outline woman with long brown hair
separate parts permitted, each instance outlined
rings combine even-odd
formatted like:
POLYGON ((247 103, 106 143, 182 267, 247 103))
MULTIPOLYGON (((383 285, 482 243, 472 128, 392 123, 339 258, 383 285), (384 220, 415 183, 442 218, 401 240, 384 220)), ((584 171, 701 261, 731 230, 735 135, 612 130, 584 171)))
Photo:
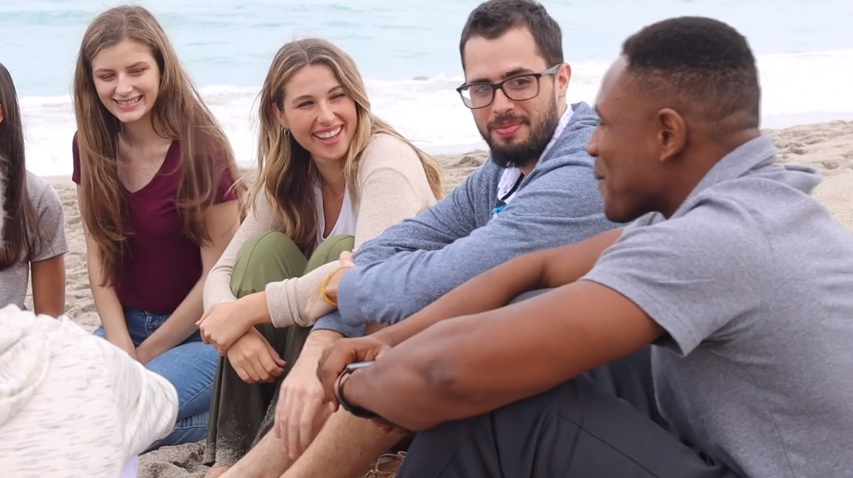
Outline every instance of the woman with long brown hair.
POLYGON ((34 312, 57 317, 65 312, 65 269, 64 254, 68 252, 62 206, 56 191, 47 181, 27 171, 26 167, 23 125, 15 86, 8 70, 0 63, 0 155, 6 159, 0 166, 5 187, 3 207, 0 212, 6 219, 6 226, 0 239, 0 308, 10 304, 23 308, 31 274, 34 312))
POLYGON ((271 425, 278 384, 298 356, 318 315, 307 309, 309 296, 340 264, 338 258, 343 251, 351 251, 389 227, 428 208, 442 195, 441 176, 436 162, 372 113, 363 81, 351 57, 326 40, 308 38, 285 44, 274 57, 260 95, 259 176, 252 188, 252 207, 236 236, 210 274, 205 287, 205 316, 200 323, 203 337, 225 355, 218 370, 205 461, 218 464, 213 476, 236 462, 271 425))
POLYGON ((205 438, 212 385, 219 356, 214 348, 202 342, 195 324, 202 316, 202 291, 206 277, 239 226, 238 191, 233 187, 238 173, 230 143, 182 67, 162 27, 148 10, 138 6, 119 6, 97 16, 85 32, 78 57, 74 81, 74 104, 78 129, 73 142, 74 174, 87 244, 89 280, 102 325, 96 332, 166 378, 177 388, 180 402, 177 425, 171 434, 152 447, 198 440, 205 438))

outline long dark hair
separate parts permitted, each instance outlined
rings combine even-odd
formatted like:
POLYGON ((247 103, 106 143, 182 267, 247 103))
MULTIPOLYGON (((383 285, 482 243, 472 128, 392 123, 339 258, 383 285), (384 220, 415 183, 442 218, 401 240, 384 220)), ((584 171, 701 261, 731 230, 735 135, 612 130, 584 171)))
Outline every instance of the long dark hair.
POLYGON ((0 169, 5 186, 3 209, 6 219, 0 243, 0 270, 31 259, 36 248, 36 242, 41 240, 37 225, 38 218, 28 196, 23 128, 16 90, 10 74, 4 65, 0 62, 0 107, 2 107, 2 122, 0 122, 0 157, 4 157, 5 161, 0 162, 0 169))

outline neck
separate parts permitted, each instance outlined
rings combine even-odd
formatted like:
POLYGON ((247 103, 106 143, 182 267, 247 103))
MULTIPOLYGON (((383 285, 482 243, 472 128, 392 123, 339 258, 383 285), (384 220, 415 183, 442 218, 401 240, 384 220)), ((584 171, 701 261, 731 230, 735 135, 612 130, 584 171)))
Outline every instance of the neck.
POLYGON ((720 141, 703 141, 704 144, 698 144, 690 150, 683 152, 681 156, 690 160, 680 162, 683 172, 674 176, 675 181, 668 189, 670 193, 664 202, 665 206, 658 209, 667 218, 671 217, 713 167, 733 151, 747 142, 760 136, 760 131, 756 129, 749 129, 734 134, 720 141))
POLYGON ((134 147, 145 146, 154 143, 161 142, 164 138, 156 132, 151 115, 147 115, 132 123, 127 123, 122 126, 121 136, 127 145, 134 147))
POLYGON ((342 196, 345 190, 346 184, 346 180, 343 173, 344 165, 344 161, 336 161, 320 160, 312 158, 321 178, 322 182, 331 193, 337 196, 342 196))

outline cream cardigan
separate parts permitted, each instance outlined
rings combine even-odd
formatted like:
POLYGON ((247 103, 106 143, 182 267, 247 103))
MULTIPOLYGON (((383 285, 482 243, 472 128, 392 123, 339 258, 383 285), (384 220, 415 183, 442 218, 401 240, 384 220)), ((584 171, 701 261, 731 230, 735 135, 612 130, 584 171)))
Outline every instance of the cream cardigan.
MULTIPOLYGON (((373 137, 361 156, 357 180, 358 195, 356 232, 354 240, 356 249, 363 243, 379 235, 388 227, 417 214, 436 203, 436 199, 430 188, 421 162, 415 151, 406 143, 390 135, 379 134, 373 137)), ((234 237, 208 276, 204 288, 204 309, 208 310, 216 304, 236 300, 231 289, 231 278, 238 254, 245 241, 262 232, 281 230, 281 226, 274 216, 269 203, 262 194, 254 208, 250 210, 234 237)), ((272 322, 275 327, 285 327, 296 324, 302 326, 314 325, 306 316, 305 309, 312 290, 319 286, 324 277, 340 265, 338 260, 318 268, 301 277, 296 277, 268 284, 265 289, 267 305, 272 322)))

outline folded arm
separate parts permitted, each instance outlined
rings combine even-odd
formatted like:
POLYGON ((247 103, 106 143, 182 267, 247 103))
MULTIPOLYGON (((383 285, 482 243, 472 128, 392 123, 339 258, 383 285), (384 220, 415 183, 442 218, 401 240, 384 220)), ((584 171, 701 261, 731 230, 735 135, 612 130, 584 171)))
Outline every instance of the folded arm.
MULTIPOLYGON (((485 225, 453 239, 446 246, 436 250, 418 250, 398 253, 388 260, 371 263, 363 262, 356 256, 357 267, 347 272, 340 284, 338 298, 343 321, 351 326, 372 321, 394 323, 408 317, 471 278, 511 259, 532 252, 578 242, 615 227, 603 215, 600 194, 585 186, 592 186, 588 165, 564 166, 550 172, 527 185, 497 217, 483 221, 485 225)), ((457 191, 462 195, 467 195, 466 191, 457 191)))
MULTIPOLYGON (((477 214, 489 214, 485 211, 478 211, 476 202, 473 198, 477 189, 487 190, 491 186, 483 175, 482 168, 473 173, 447 197, 414 217, 405 219, 386 229, 383 233, 361 245, 355 255, 356 263, 362 265, 381 263, 393 257, 420 251, 437 251, 447 246, 457 239, 468 235, 477 227, 477 214)), ((341 298, 336 292, 341 307, 319 319, 313 330, 333 330, 346 337, 362 336, 366 321, 361 322, 352 319, 346 323, 341 315, 341 309, 350 306, 340 302, 341 298)), ((347 272, 347 276, 361 276, 361 267, 357 267, 347 272)), ((361 316, 364 312, 358 311, 356 315, 361 316)), ((376 296, 375 300, 383 300, 376 296)))
POLYGON ((391 422, 412 430, 424 430, 443 422, 478 415, 544 391, 594 368, 630 354, 656 339, 663 331, 645 312, 628 299, 608 287, 582 280, 525 301, 492 311, 445 321, 430 328, 392 349, 371 367, 355 372, 345 385, 346 397, 351 403, 373 411, 391 422))
POLYGON ((544 289, 554 289, 574 282, 591 270, 600 254, 617 240, 622 232, 621 228, 605 232, 580 242, 524 255, 507 262, 468 281, 407 319, 377 332, 374 336, 391 346, 395 346, 425 330, 436 323, 447 319, 489 311, 505 306, 518 296, 526 292, 544 289))
MULTIPOLYGON (((446 421, 483 413, 544 391, 587 371, 627 355, 652 342, 685 357, 716 333, 730 338, 730 323, 754 312, 774 294, 775 259, 767 241, 757 240, 766 234, 749 210, 736 202, 707 200, 681 219, 630 226, 598 258, 593 268, 578 280, 541 295, 492 311, 443 321, 398 344, 368 368, 354 373, 344 388, 346 398, 402 426, 419 430, 446 421)), ((571 275, 569 257, 542 265, 542 269, 571 275)), ((496 290, 509 290, 495 275, 496 290)), ((481 293, 494 295, 484 280, 481 293)), ((491 304, 504 302, 505 295, 491 304)))

